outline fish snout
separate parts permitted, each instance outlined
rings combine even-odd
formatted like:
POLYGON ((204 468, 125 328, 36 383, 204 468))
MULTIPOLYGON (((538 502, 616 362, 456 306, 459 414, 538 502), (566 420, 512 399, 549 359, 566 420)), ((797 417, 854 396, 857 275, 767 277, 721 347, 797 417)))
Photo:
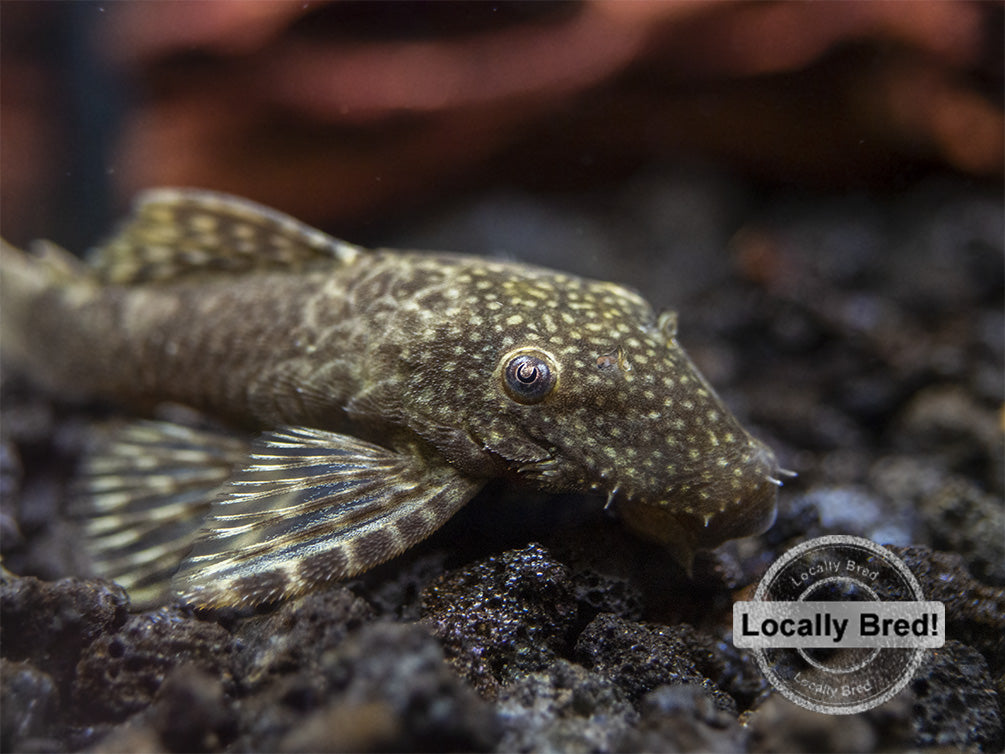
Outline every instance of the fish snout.
POLYGON ((626 525, 638 535, 664 544, 689 574, 696 550, 714 548, 728 540, 759 534, 770 528, 776 518, 778 489, 781 484, 776 457, 771 448, 751 437, 747 443, 727 455, 707 459, 693 478, 672 482, 662 500, 655 502, 643 500, 625 500, 619 507, 619 513, 626 525))
POLYGON ((781 484, 778 465, 774 452, 761 441, 751 438, 748 444, 735 460, 731 461, 725 469, 725 473, 710 485, 710 504, 704 512, 705 522, 697 539, 698 547, 713 547, 727 540, 759 534, 767 530, 774 522, 777 512, 777 493, 781 484))

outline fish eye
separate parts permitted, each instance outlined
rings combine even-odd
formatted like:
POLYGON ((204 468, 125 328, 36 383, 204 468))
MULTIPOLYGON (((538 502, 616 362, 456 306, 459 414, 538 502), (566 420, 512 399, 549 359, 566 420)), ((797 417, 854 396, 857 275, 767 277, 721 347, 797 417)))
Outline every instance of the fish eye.
POLYGON ((502 379, 504 389, 511 399, 524 404, 533 404, 541 401, 552 392, 557 381, 557 370, 551 357, 542 351, 534 350, 522 350, 505 355, 502 361, 503 366, 502 379))
POLYGON ((676 336, 678 329, 678 312, 669 310, 664 310, 660 312, 657 321, 657 327, 668 340, 673 340, 676 336))

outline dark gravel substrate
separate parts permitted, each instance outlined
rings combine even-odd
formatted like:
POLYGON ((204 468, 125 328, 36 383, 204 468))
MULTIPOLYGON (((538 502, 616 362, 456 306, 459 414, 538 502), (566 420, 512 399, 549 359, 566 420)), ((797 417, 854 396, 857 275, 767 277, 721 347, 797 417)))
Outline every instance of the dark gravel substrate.
POLYGON ((1005 546, 1002 437, 1003 339, 1003 212, 1000 192, 952 180, 928 181, 893 197, 816 198, 755 195, 711 173, 655 172, 612 191, 556 200, 513 193, 489 195, 436 219, 388 231, 383 243, 503 254, 635 285, 654 303, 680 309, 682 341, 743 421, 801 475, 782 490, 779 520, 768 533, 700 555, 690 581, 665 552, 631 537, 591 499, 534 496, 497 486, 485 491, 429 541, 364 577, 254 615, 197 616, 173 606, 131 613, 127 595, 113 584, 89 579, 74 525, 64 514, 72 470, 88 425, 111 409, 64 405, 9 377, 4 381, 0 483, 3 537, 1 747, 6 751, 873 751, 935 747, 1001 751, 1005 689, 1005 546), (891 545, 917 576, 928 599, 946 601, 949 642, 929 656, 909 688, 879 709, 841 719, 805 711, 772 693, 748 653, 732 647, 731 603, 750 592, 770 563, 789 547, 827 533, 857 534, 891 545))

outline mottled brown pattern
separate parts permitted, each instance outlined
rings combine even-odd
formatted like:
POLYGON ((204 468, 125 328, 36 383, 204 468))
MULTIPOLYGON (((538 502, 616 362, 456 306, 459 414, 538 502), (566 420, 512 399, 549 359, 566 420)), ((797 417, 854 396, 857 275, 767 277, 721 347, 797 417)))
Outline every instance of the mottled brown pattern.
POLYGON ((342 577, 349 572, 350 559, 340 547, 336 547, 321 553, 304 558, 300 566, 300 573, 302 578, 309 583, 320 583, 324 581, 342 577))
POLYGON ((246 576, 234 582, 231 587, 234 593, 241 596, 235 603, 253 605, 274 602, 282 598, 286 593, 288 586, 288 580, 284 574, 275 572, 262 572, 250 576, 246 576))
MULTIPOLYGON (((696 549, 763 530, 774 517, 777 469, 773 453, 739 425, 675 340, 676 317, 657 313, 633 290, 524 264, 439 253, 363 251, 265 208, 218 194, 164 190, 145 195, 132 218, 84 270, 56 273, 56 265, 3 249, 4 355, 61 390, 112 398, 141 407, 168 400, 190 405, 254 431, 296 427, 235 477, 261 491, 251 497, 239 486, 218 498, 199 543, 205 581, 230 573, 221 592, 240 583, 260 559, 303 590, 294 555, 281 562, 269 551, 281 546, 309 557, 323 531, 329 548, 348 546, 353 573, 370 567, 428 535, 493 476, 510 476, 544 490, 592 492, 605 497, 634 531, 667 544, 687 564, 696 549), (219 512, 238 512, 256 524, 233 528, 219 512), (289 512, 269 522, 269 507, 289 512)), ((204 589, 198 568, 189 565, 195 588, 204 589)))
POLYGON ((360 562, 381 562, 391 556, 400 548, 396 547, 398 540, 397 532, 388 527, 372 531, 355 540, 353 558, 360 562))

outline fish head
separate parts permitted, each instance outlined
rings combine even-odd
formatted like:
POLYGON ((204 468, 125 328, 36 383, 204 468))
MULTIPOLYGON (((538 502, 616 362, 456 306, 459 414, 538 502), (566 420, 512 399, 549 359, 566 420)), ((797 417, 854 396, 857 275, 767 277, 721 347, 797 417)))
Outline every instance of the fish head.
POLYGON ((726 540, 762 532, 774 522, 779 472, 773 452, 738 423, 676 340, 676 316, 669 312, 658 316, 641 295, 621 286, 534 268, 500 264, 468 273, 463 278, 490 281, 458 300, 459 316, 438 335, 441 342, 455 344, 431 367, 442 377, 445 368, 452 378, 434 385, 439 422, 461 427, 473 443, 515 475, 543 490, 588 492, 604 495, 633 532, 666 545, 687 568, 696 549, 715 547, 726 540))

